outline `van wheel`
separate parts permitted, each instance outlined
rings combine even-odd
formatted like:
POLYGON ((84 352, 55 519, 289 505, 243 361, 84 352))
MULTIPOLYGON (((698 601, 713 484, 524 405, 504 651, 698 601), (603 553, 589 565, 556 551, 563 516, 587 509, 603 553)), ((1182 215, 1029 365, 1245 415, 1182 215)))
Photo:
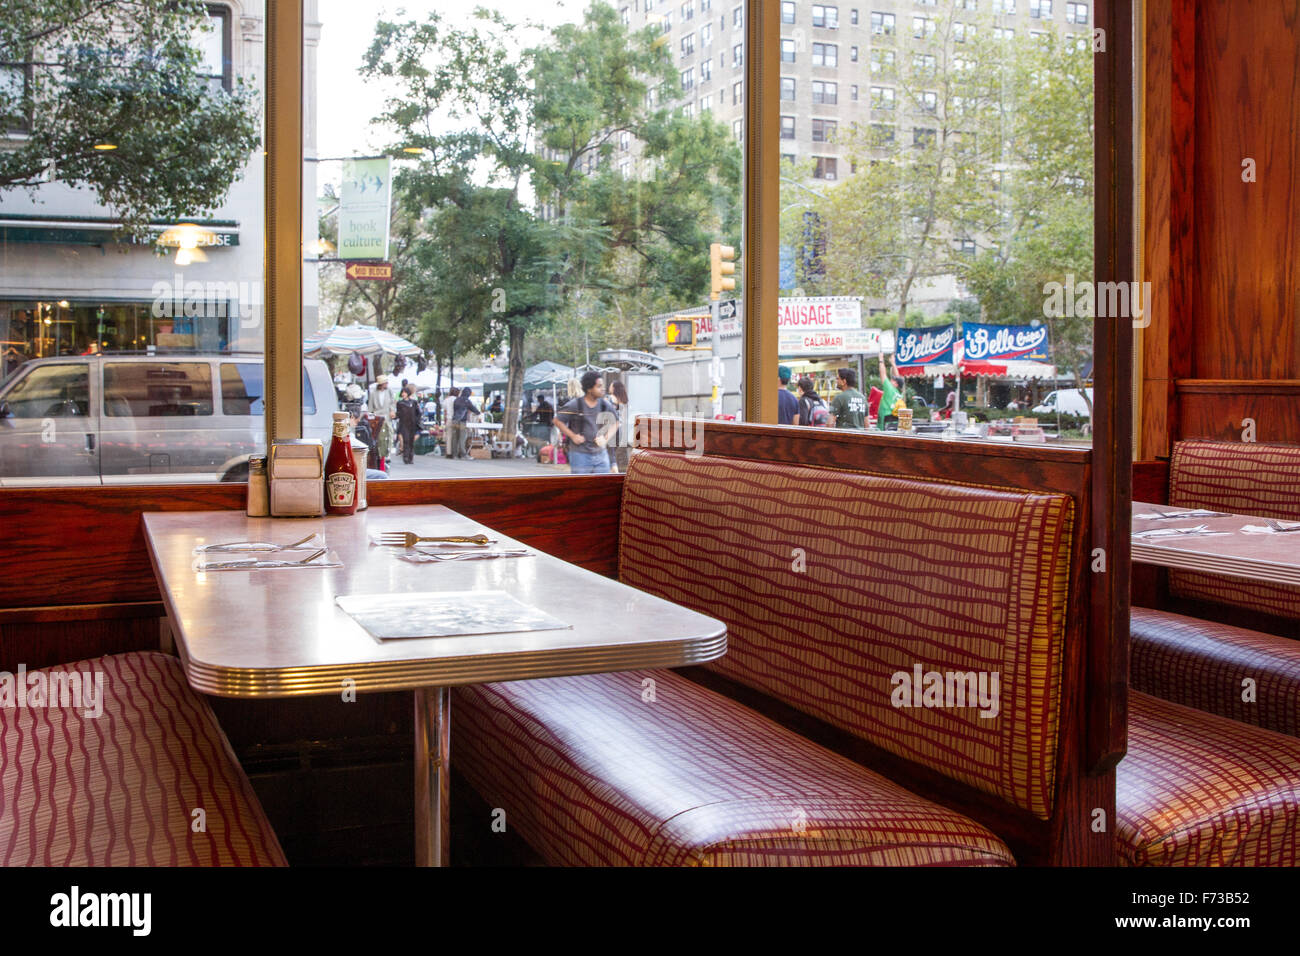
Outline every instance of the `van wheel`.
POLYGON ((232 482, 247 483, 249 473, 247 464, 245 463, 234 467, 225 473, 220 480, 223 482, 232 482))

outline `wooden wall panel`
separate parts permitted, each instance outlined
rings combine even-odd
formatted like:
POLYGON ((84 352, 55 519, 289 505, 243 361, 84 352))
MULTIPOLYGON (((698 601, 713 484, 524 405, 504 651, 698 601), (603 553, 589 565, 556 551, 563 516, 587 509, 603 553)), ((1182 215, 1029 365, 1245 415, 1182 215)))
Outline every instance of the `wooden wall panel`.
MULTIPOLYGON (((1300 0, 1220 0, 1196 5, 1195 98, 1195 268, 1192 272, 1196 335, 1180 344, 1193 354, 1192 378, 1274 380, 1300 378, 1300 324, 1297 320, 1300 244, 1300 123, 1296 123, 1295 104, 1300 101, 1300 0), (1243 182, 1243 160, 1254 159, 1257 182, 1243 182)), ((1184 438, 1197 433, 1189 421, 1180 430, 1184 438)))
POLYGON ((1180 380, 1176 389, 1181 437, 1207 438, 1238 442, 1251 439, 1260 442, 1300 443, 1300 380, 1252 381, 1210 380, 1180 380))

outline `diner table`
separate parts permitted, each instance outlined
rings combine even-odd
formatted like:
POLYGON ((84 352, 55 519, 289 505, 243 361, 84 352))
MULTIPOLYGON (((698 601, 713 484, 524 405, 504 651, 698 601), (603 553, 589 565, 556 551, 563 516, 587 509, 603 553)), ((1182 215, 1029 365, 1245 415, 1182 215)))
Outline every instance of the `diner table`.
MULTIPOLYGON (((1197 509, 1133 502, 1131 551, 1132 561, 1182 570, 1198 571, 1273 583, 1300 586, 1300 532, 1246 531, 1242 528, 1268 528, 1268 518, 1225 513, 1203 516, 1173 517, 1139 517, 1159 514, 1176 515, 1197 509), (1170 533, 1158 536, 1148 536, 1152 531, 1196 528, 1202 524, 1208 533, 1170 533)), ((1300 525, 1287 520, 1282 526, 1300 525)))
POLYGON ((201 693, 234 698, 269 698, 403 690, 413 690, 415 711, 416 865, 448 865, 448 826, 450 730, 449 688, 458 685, 699 664, 721 657, 728 647, 724 623, 533 549, 524 557, 418 563, 402 559, 403 550, 372 544, 373 533, 401 530, 436 536, 487 534, 497 549, 525 549, 524 545, 442 505, 374 507, 349 517, 287 519, 250 517, 239 511, 146 513, 143 517, 145 536, 180 661, 190 684, 201 693), (379 640, 335 603, 336 596, 484 591, 502 591, 569 626, 563 629, 379 640), (342 566, 210 571, 195 570, 195 547, 233 541, 295 542, 314 530, 342 566))

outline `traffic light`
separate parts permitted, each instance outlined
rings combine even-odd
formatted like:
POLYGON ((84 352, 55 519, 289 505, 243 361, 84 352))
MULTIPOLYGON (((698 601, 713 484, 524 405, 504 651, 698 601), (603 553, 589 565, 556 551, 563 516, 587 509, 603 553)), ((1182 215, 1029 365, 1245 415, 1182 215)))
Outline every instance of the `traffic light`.
POLYGON ((667 345, 681 348, 695 346, 695 324, 693 318, 668 319, 666 326, 666 341, 667 345))
POLYGON ((733 277, 736 270, 734 261, 736 254, 735 248, 717 243, 713 243, 710 247, 711 277, 711 291, 710 298, 715 301, 720 300, 722 291, 733 291, 736 287, 736 281, 733 277))

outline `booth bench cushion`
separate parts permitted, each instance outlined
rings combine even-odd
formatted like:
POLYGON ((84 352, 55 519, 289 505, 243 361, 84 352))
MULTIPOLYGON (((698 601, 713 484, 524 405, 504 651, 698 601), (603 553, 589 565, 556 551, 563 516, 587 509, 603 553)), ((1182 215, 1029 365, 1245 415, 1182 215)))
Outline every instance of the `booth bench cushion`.
MULTIPOLYGON (((1176 507, 1209 508, 1232 513, 1285 520, 1300 520, 1300 446, 1194 440, 1176 442, 1171 458, 1169 504, 1176 507)), ((1239 607, 1287 618, 1300 618, 1300 588, 1198 572, 1170 569, 1169 590, 1173 596, 1239 607)))
POLYGON ((456 766, 492 806, 505 809, 507 824, 553 865, 881 865, 885 866, 1014 865, 1010 851, 996 836, 972 820, 915 795, 879 775, 813 743, 744 706, 669 671, 643 671, 462 687, 455 690, 456 766))
POLYGON ((1130 690, 1129 699, 1128 753, 1118 766, 1116 776, 1119 849, 1122 864, 1140 866, 1295 866, 1300 860, 1300 742, 1283 735, 1196 710, 1130 690))
POLYGON ((1010 802, 1046 820, 1052 813, 1057 762, 1062 663, 1073 506, 1070 497, 754 461, 637 451, 624 481, 618 569, 623 582, 724 621, 728 627, 728 654, 708 667, 894 753, 1010 802), (998 712, 973 706, 900 706, 892 693, 919 668, 922 674, 998 676, 998 712))
POLYGON ((0 866, 135 866, 286 865, 285 855, 207 702, 189 687, 177 659, 160 653, 128 653, 42 669, 48 687, 51 675, 79 675, 84 682, 103 674, 103 715, 89 717, 81 707, 0 707, 0 866), (200 819, 206 832, 194 832, 200 819))
POLYGON ((1131 613, 1130 683, 1132 688, 1173 702, 1300 738, 1300 641, 1152 609, 1134 607, 1131 613))

